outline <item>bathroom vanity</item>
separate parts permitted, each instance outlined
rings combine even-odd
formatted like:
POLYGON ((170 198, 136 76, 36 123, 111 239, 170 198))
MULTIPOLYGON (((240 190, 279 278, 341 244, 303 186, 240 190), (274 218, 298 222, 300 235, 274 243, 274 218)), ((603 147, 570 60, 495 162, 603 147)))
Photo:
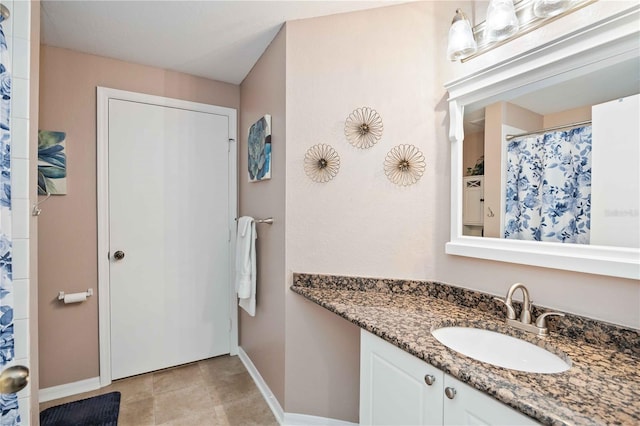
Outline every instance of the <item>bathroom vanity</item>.
POLYGON ((369 332, 361 329, 361 352, 360 423, 366 425, 461 425, 482 423, 494 425, 534 425, 539 423, 442 371, 389 343, 369 332))
MULTIPOLYGON (((490 424, 527 424, 570 425, 639 424, 640 418, 640 332, 569 314, 548 319, 549 336, 543 337, 507 326, 505 306, 490 295, 429 281, 414 281, 303 274, 295 274, 291 290, 361 327, 360 420, 361 424, 476 424, 480 421, 490 424), (551 374, 530 373, 499 367, 467 357, 441 344, 430 332, 448 326, 476 327, 512 336, 543 348, 570 363, 568 371, 551 374)), ((546 311, 534 306, 531 313, 536 318, 546 311)))

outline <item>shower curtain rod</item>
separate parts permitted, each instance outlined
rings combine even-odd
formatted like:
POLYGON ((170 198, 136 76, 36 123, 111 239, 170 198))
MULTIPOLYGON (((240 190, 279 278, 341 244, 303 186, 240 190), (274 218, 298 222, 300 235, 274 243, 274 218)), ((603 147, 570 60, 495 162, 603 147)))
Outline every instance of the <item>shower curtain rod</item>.
POLYGON ((505 139, 508 141, 514 138, 524 136, 541 133, 549 131, 578 127, 592 123, 592 120, 587 120, 585 121, 577 122, 565 125, 548 128, 519 134, 513 135, 507 135, 505 139))

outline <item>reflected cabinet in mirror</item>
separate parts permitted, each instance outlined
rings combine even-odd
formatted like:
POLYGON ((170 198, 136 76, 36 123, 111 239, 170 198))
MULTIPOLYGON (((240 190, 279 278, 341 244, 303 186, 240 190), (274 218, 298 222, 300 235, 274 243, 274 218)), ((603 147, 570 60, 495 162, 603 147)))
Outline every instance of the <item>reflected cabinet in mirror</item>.
POLYGON ((640 37, 638 32, 639 6, 635 6, 590 27, 492 68, 447 84, 450 96, 450 137, 452 144, 452 194, 451 241, 447 244, 446 253, 598 274, 640 279, 640 37))

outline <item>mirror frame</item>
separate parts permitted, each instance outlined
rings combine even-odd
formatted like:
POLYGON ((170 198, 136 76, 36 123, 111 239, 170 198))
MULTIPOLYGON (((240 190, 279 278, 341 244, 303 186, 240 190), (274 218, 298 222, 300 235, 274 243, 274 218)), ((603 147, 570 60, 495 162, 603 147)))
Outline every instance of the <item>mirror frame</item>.
POLYGON ((444 248, 447 254, 544 267, 624 278, 640 279, 640 249, 609 246, 587 245, 511 240, 462 235, 463 147, 463 128, 464 106, 481 101, 489 104, 500 100, 501 95, 507 92, 516 96, 546 86, 556 81, 563 81, 570 77, 585 74, 638 56, 640 49, 640 32, 637 24, 640 19, 640 5, 635 5, 619 13, 568 34, 550 42, 445 85, 450 95, 449 99, 451 155, 451 231, 450 240, 444 248))

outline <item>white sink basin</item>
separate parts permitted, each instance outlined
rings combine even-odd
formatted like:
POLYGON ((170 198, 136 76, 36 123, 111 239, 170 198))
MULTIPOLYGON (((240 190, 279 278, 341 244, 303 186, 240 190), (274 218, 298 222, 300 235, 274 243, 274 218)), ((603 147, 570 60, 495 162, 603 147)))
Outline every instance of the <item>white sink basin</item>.
POLYGON ((432 335, 444 345, 471 358, 504 368, 533 373, 558 373, 568 370, 572 364, 545 349, 523 340, 493 331, 468 327, 444 327, 432 330, 432 335))

